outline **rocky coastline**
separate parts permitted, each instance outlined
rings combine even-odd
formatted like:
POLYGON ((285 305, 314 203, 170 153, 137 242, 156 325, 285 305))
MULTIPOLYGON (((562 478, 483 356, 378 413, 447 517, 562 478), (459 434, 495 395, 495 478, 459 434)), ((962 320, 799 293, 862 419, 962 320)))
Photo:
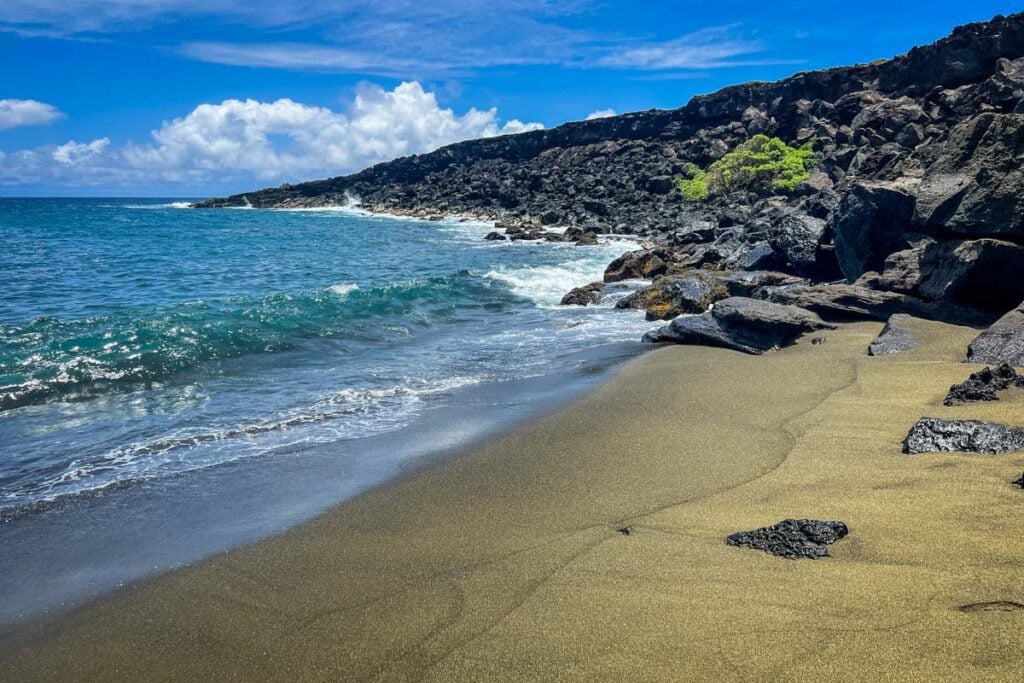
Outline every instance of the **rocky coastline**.
POLYGON ((377 165, 353 175, 262 190, 195 204, 204 208, 239 206, 282 208, 346 205, 357 199, 365 210, 435 220, 456 214, 496 222, 490 241, 538 240, 593 245, 604 235, 632 235, 644 245, 610 263, 601 280, 567 292, 563 305, 601 304, 607 284, 640 279, 650 283, 616 302, 616 308, 644 309, 647 318, 668 323, 645 337, 646 342, 712 345, 757 355, 793 343, 803 334, 853 320, 887 321, 887 329, 864 353, 883 356, 913 349, 912 318, 922 318, 979 328, 963 361, 1024 366, 1024 168, 1024 12, 957 28, 947 37, 894 58, 851 67, 804 73, 773 83, 747 83, 695 98, 678 110, 641 112, 563 125, 553 129, 471 141, 377 165), (786 192, 730 191, 698 201, 685 197, 676 181, 693 167, 713 163, 747 140, 762 134, 813 148, 815 164, 805 180, 786 192))

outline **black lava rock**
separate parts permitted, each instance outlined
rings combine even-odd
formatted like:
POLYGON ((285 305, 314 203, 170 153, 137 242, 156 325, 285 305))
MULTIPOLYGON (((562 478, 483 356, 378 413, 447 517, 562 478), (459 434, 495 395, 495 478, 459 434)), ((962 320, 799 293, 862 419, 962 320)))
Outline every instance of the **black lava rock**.
POLYGON ((829 556, 828 546, 849 534, 848 526, 840 521, 827 521, 800 519, 787 519, 773 526, 765 527, 750 531, 737 532, 727 537, 726 541, 728 545, 762 550, 770 554, 790 559, 815 559, 829 556))
POLYGON ((1014 481, 1012 483, 1023 489, 1024 489, 1024 474, 1022 474, 1021 477, 1014 481))
POLYGON ((911 318, 904 314, 894 314, 889 319, 878 337, 869 345, 868 354, 872 356, 877 356, 901 353, 918 346, 906 324, 911 318))
POLYGON ((985 453, 992 454, 1024 450, 1024 429, 976 420, 952 420, 933 418, 923 418, 917 422, 908 434, 903 444, 903 452, 911 455, 923 453, 946 452, 985 453))
POLYGON ((973 374, 965 381, 951 387, 944 401, 945 405, 949 406, 972 402, 998 400, 998 393, 1010 387, 1024 387, 1024 377, 1020 376, 1010 365, 1004 363, 994 368, 985 368, 973 374))

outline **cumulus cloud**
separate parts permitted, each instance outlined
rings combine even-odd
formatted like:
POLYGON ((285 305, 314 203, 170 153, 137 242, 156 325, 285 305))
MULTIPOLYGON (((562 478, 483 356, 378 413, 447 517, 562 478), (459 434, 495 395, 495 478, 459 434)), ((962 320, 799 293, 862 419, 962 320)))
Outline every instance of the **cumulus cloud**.
POLYGON ((218 104, 204 104, 153 131, 149 143, 112 147, 108 138, 15 152, 0 160, 0 184, 57 183, 69 186, 112 185, 130 187, 159 180, 167 184, 190 185, 234 179, 270 182, 342 174, 399 156, 426 152, 460 140, 521 132, 541 128, 541 124, 517 121, 500 122, 496 109, 480 110, 473 108, 461 115, 439 105, 435 96, 416 82, 405 82, 389 91, 372 85, 362 87, 344 113, 283 98, 273 102, 231 99, 218 104))
POLYGON ((610 109, 603 109, 597 110, 592 112, 586 116, 586 120, 592 120, 604 118, 612 117, 616 116, 616 110, 608 108, 610 109))
POLYGON ((0 130, 24 126, 48 124, 63 117, 62 113, 53 105, 29 99, 0 99, 0 130))
POLYGON ((88 143, 79 143, 73 140, 56 147, 51 155, 54 160, 67 166, 78 164, 103 154, 111 144, 109 138, 101 138, 88 143))

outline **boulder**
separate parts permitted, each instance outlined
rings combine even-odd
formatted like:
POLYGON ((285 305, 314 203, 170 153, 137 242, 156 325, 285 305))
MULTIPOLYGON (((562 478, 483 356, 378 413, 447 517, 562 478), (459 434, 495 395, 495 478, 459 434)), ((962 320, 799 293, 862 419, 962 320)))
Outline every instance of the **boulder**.
POLYGON ((835 327, 822 321, 817 315, 796 307, 780 305, 764 301, 739 297, 730 297, 715 304, 712 309, 699 316, 680 316, 664 327, 646 334, 643 341, 658 343, 670 342, 680 344, 714 346, 755 354, 787 345, 806 332, 835 327))
POLYGON ((665 274, 668 269, 668 263, 662 257, 663 253, 652 250, 641 249, 625 253, 616 259, 606 268, 603 280, 607 283, 631 279, 652 279, 657 276, 665 274))
POLYGON ((506 236, 501 233, 496 231, 492 231, 487 234, 483 239, 490 241, 504 241, 507 239, 506 236))
POLYGON ((769 301, 802 307, 825 316, 849 319, 869 319, 887 321, 893 314, 902 313, 928 319, 936 319, 958 324, 973 325, 983 325, 992 318, 974 310, 943 302, 929 302, 899 293, 880 291, 859 285, 839 284, 820 285, 792 285, 765 289, 764 293, 769 301))
POLYGON ((1013 114, 982 113, 953 128, 945 142, 937 146, 926 162, 927 168, 917 193, 918 197, 913 219, 914 225, 932 232, 952 233, 965 236, 1024 238, 1024 172, 1020 160, 1024 155, 1024 116, 1013 114))
POLYGON ((1024 388, 1024 377, 1020 376, 1010 365, 1004 363, 993 369, 987 367, 971 375, 967 380, 951 387, 944 401, 944 405, 950 406, 979 401, 994 401, 999 399, 998 394, 1011 387, 1024 388))
POLYGON ((1024 299, 1024 248, 1014 243, 992 239, 980 239, 965 241, 945 240, 931 243, 924 247, 918 264, 920 282, 916 292, 924 299, 947 301, 1002 315, 1024 299))
POLYGON ((850 283, 866 272, 882 270, 889 255, 910 247, 906 231, 910 224, 914 209, 914 197, 907 188, 891 183, 873 183, 859 182, 847 189, 829 220, 828 226, 833 237, 836 255, 842 273, 850 283))
POLYGON ((765 287, 775 287, 787 285, 794 285, 806 283, 804 279, 778 271, 746 271, 724 275, 720 279, 724 284, 728 292, 729 296, 754 297, 756 292, 765 287))
POLYGON ((602 282, 594 282, 571 290, 560 300, 560 305, 574 305, 585 306, 600 303, 605 284, 602 282))
POLYGON ((743 547, 761 550, 769 554, 790 559, 816 559, 829 556, 828 546, 845 537, 849 532, 847 525, 840 521, 828 521, 797 519, 787 519, 775 525, 749 531, 737 532, 727 537, 726 542, 730 546, 743 547))
POLYGON ((1003 316, 974 339, 968 347, 967 361, 973 363, 1001 364, 1006 363, 1012 366, 1024 367, 1024 304, 1003 316))
POLYGON ((664 276, 657 279, 649 286, 641 289, 616 302, 616 308, 646 309, 647 320, 669 320, 683 314, 703 313, 715 302, 728 296, 725 285, 720 279, 708 274, 697 271, 679 276, 664 276))
POLYGON ((890 317, 880 334, 869 346, 868 355, 877 356, 901 353, 916 347, 917 343, 907 324, 913 318, 905 314, 895 314, 890 317))
POLYGON ((992 454, 1024 450, 1024 429, 976 420, 953 420, 934 418, 923 418, 917 422, 908 434, 903 444, 903 452, 911 455, 923 453, 948 452, 981 453, 992 454))

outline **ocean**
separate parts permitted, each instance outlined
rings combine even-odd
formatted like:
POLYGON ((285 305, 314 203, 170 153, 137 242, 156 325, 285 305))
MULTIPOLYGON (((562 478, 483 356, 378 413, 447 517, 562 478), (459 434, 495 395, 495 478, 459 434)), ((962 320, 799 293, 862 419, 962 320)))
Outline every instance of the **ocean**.
POLYGON ((598 381, 615 364, 640 352, 639 337, 652 326, 639 311, 557 306, 568 289, 598 279, 612 258, 637 246, 627 239, 607 238, 597 248, 544 242, 489 242, 482 239, 494 226, 473 220, 424 221, 366 214, 355 207, 326 210, 194 210, 185 201, 126 199, 0 199, 0 271, 5 285, 0 300, 0 557, 0 624, 57 610, 124 583, 280 531, 429 459, 552 408, 598 381))

